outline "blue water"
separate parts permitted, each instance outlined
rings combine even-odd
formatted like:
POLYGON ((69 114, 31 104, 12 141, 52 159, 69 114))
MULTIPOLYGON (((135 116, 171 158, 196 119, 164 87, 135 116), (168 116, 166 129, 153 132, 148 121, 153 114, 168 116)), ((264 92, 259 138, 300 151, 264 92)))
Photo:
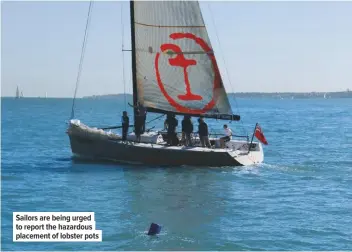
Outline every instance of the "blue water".
MULTIPOLYGON (((255 122, 259 122, 269 143, 265 148, 265 163, 259 166, 240 168, 198 168, 188 167, 168 168, 105 164, 96 164, 72 161, 65 121, 69 118, 72 100, 67 99, 19 99, 3 98, 2 102, 1 203, 1 238, 2 250, 202 250, 352 250, 352 99, 315 99, 287 100, 265 99, 237 99, 243 121, 243 125, 250 134, 253 129, 255 122), (13 211, 87 211, 96 213, 96 225, 103 233, 103 243, 12 243, 12 215, 13 211), (144 235, 152 221, 162 225, 161 234, 155 238, 144 235)), ((124 108, 123 102, 115 99, 93 100, 78 100, 76 116, 91 126, 109 126, 117 123, 124 108)), ((235 122, 230 125, 235 132, 243 134, 242 123, 235 122)), ((210 122, 212 128, 221 128, 221 122, 210 122)))

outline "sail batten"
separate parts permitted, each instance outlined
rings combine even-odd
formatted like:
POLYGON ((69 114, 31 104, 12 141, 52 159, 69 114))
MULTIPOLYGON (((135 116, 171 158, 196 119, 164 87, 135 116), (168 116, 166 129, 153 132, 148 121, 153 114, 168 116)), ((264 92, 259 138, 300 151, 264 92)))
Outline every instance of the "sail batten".
POLYGON ((178 114, 205 115, 203 116, 226 115, 236 118, 233 114, 222 80, 215 57, 201 13, 198 1, 134 1, 134 8, 134 47, 135 59, 137 100, 151 111, 163 111, 178 114))
MULTIPOLYGON (((193 113, 173 112, 173 114, 178 115, 188 115, 196 117, 198 117, 202 116, 206 118, 209 118, 221 120, 238 121, 240 120, 240 115, 230 114, 224 114, 216 113, 212 114, 210 113, 206 114, 198 113, 193 113)), ((161 109, 159 109, 146 107, 148 112, 157 113, 166 114, 169 112, 161 109)))
POLYGON ((163 25, 149 24, 137 22, 134 23, 138 25, 145 26, 159 28, 207 28, 203 25, 201 25, 179 26, 173 25, 175 26, 167 25, 163 25))

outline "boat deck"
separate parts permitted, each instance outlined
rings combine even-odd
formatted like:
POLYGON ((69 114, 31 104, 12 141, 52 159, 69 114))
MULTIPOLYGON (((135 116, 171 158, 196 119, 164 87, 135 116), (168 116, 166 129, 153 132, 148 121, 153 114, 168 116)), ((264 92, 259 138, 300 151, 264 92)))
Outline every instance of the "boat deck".
MULTIPOLYGON (((241 152, 248 152, 248 143, 245 141, 236 140, 232 140, 232 141, 227 143, 228 147, 223 148, 212 146, 212 148, 204 147, 198 145, 192 146, 177 145, 175 146, 169 145, 165 142, 155 143, 145 143, 141 142, 139 143, 135 141, 129 140, 128 141, 116 140, 114 139, 109 141, 121 142, 125 143, 127 145, 132 145, 136 147, 141 147, 145 148, 145 147, 162 149, 177 150, 193 151, 200 152, 200 151, 205 152, 232 152, 236 151, 241 152)), ((252 143, 253 148, 251 150, 255 151, 254 144, 256 143, 252 143)), ((214 141, 219 139, 211 139, 214 140, 214 141)))

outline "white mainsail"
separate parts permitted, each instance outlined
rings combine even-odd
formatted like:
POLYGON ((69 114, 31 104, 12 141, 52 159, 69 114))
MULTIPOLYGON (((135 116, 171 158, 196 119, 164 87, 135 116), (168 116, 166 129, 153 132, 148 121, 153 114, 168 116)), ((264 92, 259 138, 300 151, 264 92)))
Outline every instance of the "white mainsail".
POLYGON ((232 115, 232 111, 220 74, 202 16, 198 1, 134 1, 134 29, 137 89, 138 101, 147 107, 155 110, 178 113, 191 114, 221 114, 232 115))

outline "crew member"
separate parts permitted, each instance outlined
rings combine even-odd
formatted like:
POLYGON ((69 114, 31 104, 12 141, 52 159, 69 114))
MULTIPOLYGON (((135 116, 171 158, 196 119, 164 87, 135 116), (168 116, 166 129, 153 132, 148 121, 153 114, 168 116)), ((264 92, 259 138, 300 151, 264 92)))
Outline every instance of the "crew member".
POLYGON ((185 145, 187 146, 191 146, 191 135, 193 132, 193 124, 189 115, 185 115, 183 120, 182 121, 182 139, 185 145))
POLYGON ((232 138, 232 134, 233 134, 231 129, 227 126, 227 124, 226 124, 224 125, 223 126, 224 132, 224 136, 220 138, 220 144, 221 148, 225 148, 225 142, 227 142, 231 140, 232 138))
POLYGON ((129 118, 127 114, 127 111, 123 111, 123 115, 121 119, 122 127, 122 140, 125 141, 126 141, 129 125, 129 118))
POLYGON ((145 125, 147 113, 147 109, 143 106, 141 102, 139 102, 138 101, 137 106, 134 106, 129 103, 128 103, 131 107, 135 107, 134 108, 139 110, 139 114, 141 118, 141 133, 142 135, 145 131, 145 125))
POLYGON ((136 136, 136 140, 139 144, 141 140, 142 129, 143 125, 143 116, 141 116, 139 110, 138 111, 137 109, 136 114, 134 125, 134 131, 136 136))
POLYGON ((211 148, 211 147, 208 135, 208 127, 206 123, 204 122, 204 118, 202 115, 198 120, 199 123, 198 128, 198 132, 200 140, 202 147, 206 147, 211 148))
POLYGON ((166 119, 164 123, 164 128, 167 129, 167 143, 170 145, 178 145, 178 140, 177 136, 176 129, 178 125, 178 121, 175 117, 175 114, 168 114, 166 119))

